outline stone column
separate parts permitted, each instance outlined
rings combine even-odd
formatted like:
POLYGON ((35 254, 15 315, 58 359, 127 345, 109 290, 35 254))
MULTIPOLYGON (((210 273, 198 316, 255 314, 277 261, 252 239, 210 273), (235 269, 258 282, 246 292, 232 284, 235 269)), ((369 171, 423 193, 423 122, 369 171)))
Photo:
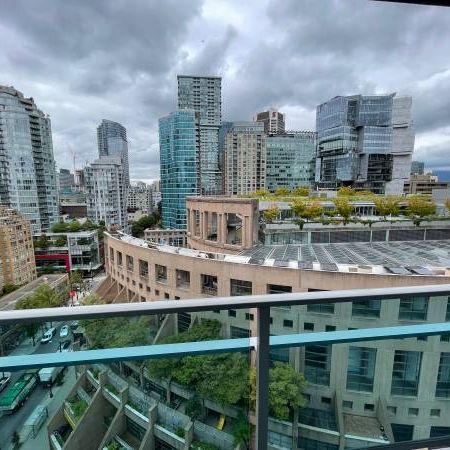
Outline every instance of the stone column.
POLYGON ((221 227, 222 243, 225 244, 227 243, 227 215, 228 214, 224 213, 220 216, 222 216, 221 227))

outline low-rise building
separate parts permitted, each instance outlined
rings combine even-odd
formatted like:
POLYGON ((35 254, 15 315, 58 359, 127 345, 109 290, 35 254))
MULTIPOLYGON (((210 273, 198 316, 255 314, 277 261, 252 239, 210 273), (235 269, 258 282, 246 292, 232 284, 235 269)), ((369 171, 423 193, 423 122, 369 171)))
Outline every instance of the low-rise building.
POLYGON ((11 209, 0 206, 0 293, 5 284, 22 285, 31 281, 36 278, 36 269, 33 251, 33 243, 30 222, 16 211, 11 209))
POLYGON ((431 174, 424 174, 420 175, 412 175, 408 181, 405 181, 404 188, 404 194, 432 194, 433 189, 446 189, 450 188, 450 182, 439 181, 438 176, 431 174))
POLYGON ((144 229, 144 239, 150 242, 158 244, 174 246, 179 247, 187 247, 187 234, 186 230, 182 229, 144 229))
POLYGON ((50 233, 34 235, 34 256, 38 273, 66 272, 77 271, 87 274, 91 274, 99 270, 102 265, 100 254, 100 248, 98 234, 97 230, 91 231, 70 232, 58 233, 50 233))

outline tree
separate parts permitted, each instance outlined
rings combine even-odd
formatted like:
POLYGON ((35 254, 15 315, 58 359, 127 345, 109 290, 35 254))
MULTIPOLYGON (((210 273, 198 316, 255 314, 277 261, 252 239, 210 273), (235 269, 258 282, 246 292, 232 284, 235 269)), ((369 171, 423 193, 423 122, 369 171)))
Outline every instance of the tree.
POLYGON ((275 196, 280 197, 286 196, 290 194, 290 192, 288 188, 284 187, 280 187, 275 190, 275 196))
POLYGON ((240 410, 237 417, 233 422, 233 427, 232 432, 234 440, 233 446, 248 449, 250 445, 251 437, 253 430, 253 425, 249 421, 245 414, 240 410))
POLYGON ((447 197, 444 203, 444 205, 448 212, 449 211, 450 213, 450 199, 448 198, 447 197))
POLYGON ((81 302, 82 305, 88 305, 105 304, 105 300, 97 294, 96 293, 92 293, 83 298, 81 302))
POLYGON ((76 286, 81 284, 83 282, 83 278, 80 272, 76 271, 74 271, 70 273, 69 277, 69 281, 71 290, 73 290, 76 286))
POLYGON ((323 215, 323 209, 322 205, 318 202, 313 202, 308 204, 304 210, 302 215, 300 216, 308 220, 312 220, 323 215))
POLYGON ((6 295, 18 289, 19 287, 19 286, 12 283, 6 283, 3 287, 2 294, 0 295, 6 295))
POLYGON ((252 196, 256 197, 257 198, 262 198, 266 197, 271 194, 270 193, 268 190, 262 189, 254 192, 252 196))
POLYGON ((339 198, 339 197, 334 199, 334 202, 337 213, 343 218, 343 221, 344 225, 348 223, 348 221, 351 216, 353 210, 353 206, 350 201, 346 198, 339 198))
POLYGON ((67 242, 67 240, 66 236, 58 236, 55 241, 54 244, 56 247, 62 247, 66 246, 67 242))
POLYGON ((292 411, 305 405, 305 401, 302 392, 306 384, 303 374, 296 371, 294 367, 287 363, 276 362, 274 366, 270 371, 269 396, 270 411, 274 417, 284 420, 288 420, 292 411))
POLYGON ((379 214, 385 217, 389 215, 393 216, 398 215, 399 211, 399 198, 394 196, 377 196, 372 199, 379 214))
POLYGON ((293 212, 296 217, 303 217, 303 214, 307 207, 307 204, 302 200, 297 199, 291 204, 291 208, 293 212))
POLYGON ((33 294, 25 298, 19 300, 16 304, 16 309, 27 309, 42 308, 61 307, 65 302, 64 294, 56 290, 47 284, 43 284, 36 289, 33 294))
POLYGON ((414 217, 414 222, 416 226, 419 226, 422 219, 425 217, 435 214, 436 210, 436 204, 432 201, 420 196, 416 196, 408 198, 408 210, 410 214, 414 217))
POLYGON ((348 186, 344 186, 340 188, 339 187, 337 194, 339 196, 352 196, 356 193, 354 189, 348 186))
POLYGON ((272 204, 268 209, 263 212, 263 216, 264 220, 268 223, 272 223, 279 215, 280 214, 280 210, 278 206, 276 204, 272 204))
POLYGON ((307 187, 298 186, 293 192, 296 196, 304 197, 308 197, 310 193, 310 189, 307 187))
POLYGON ((29 336, 32 340, 32 343, 34 347, 35 345, 35 337, 39 329, 39 325, 36 323, 31 323, 26 325, 25 326, 25 331, 28 338, 29 336))
POLYGON ((145 229, 154 227, 160 224, 161 216, 157 211, 151 214, 143 217, 138 220, 132 224, 132 235, 136 237, 142 236, 145 229))

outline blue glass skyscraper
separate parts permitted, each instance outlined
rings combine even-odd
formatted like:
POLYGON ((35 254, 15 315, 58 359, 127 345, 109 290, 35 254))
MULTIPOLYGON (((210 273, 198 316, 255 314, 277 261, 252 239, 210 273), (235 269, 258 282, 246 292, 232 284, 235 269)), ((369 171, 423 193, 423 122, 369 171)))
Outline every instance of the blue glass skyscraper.
POLYGON ((186 229, 186 197, 198 194, 199 183, 197 170, 199 153, 198 140, 198 116, 194 110, 180 110, 159 119, 160 167, 161 178, 162 212, 163 227, 171 229, 186 229))

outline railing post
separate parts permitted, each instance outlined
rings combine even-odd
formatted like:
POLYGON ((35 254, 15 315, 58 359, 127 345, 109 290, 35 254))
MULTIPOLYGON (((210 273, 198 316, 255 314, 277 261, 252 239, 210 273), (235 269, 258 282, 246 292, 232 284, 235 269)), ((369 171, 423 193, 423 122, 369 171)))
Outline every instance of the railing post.
POLYGON ((267 450, 268 434, 269 391, 269 359, 270 315, 270 307, 258 307, 257 314, 257 336, 256 359, 256 378, 257 382, 256 387, 256 450, 267 450))

